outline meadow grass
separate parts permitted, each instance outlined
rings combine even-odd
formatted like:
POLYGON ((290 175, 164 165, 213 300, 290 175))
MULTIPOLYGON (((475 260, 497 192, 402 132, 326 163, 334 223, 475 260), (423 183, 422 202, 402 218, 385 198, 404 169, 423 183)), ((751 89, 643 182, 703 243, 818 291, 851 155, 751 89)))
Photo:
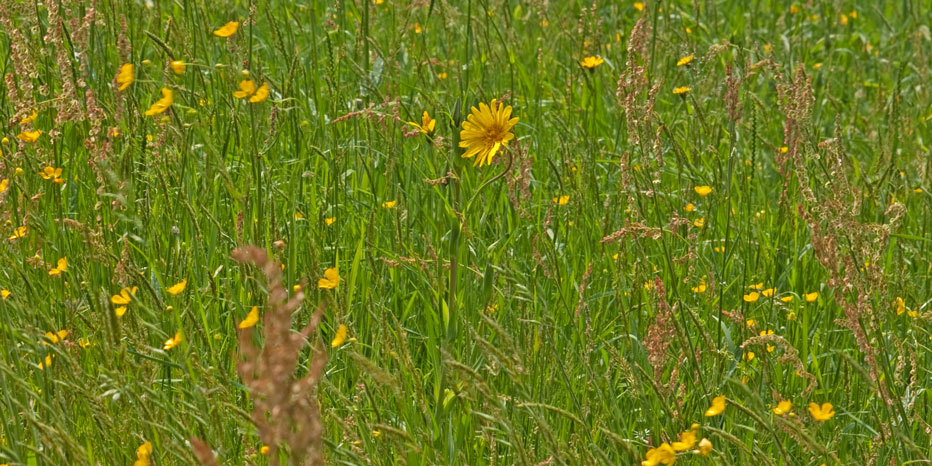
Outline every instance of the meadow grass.
POLYGON ((480 0, 193 1, 0 1, 0 116, 4 124, 0 163, 0 388, 0 464, 491 464, 752 464, 775 465, 926 464, 932 450, 930 374, 932 198, 930 138, 930 2, 774 1, 647 2, 480 0), (496 99, 513 109, 515 137, 484 167, 462 157, 461 128, 471 109, 496 99), (259 323, 247 325, 254 305, 259 323))

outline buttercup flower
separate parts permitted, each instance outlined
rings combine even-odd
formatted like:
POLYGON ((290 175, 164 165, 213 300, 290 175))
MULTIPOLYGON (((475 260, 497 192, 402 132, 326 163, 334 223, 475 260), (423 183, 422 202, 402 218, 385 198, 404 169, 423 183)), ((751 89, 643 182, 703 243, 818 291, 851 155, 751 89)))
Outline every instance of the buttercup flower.
POLYGON ((178 60, 173 60, 170 64, 171 68, 175 74, 180 75, 184 73, 186 69, 186 65, 184 61, 178 60))
POLYGON ((674 464, 676 458, 676 454, 673 448, 668 443, 664 442, 659 447, 648 450, 645 456, 646 459, 640 464, 643 466, 656 466, 662 464, 668 466, 674 464))
POLYGON ((462 124, 459 147, 468 149, 463 153, 462 158, 476 158, 472 166, 489 165, 502 146, 506 144, 515 137, 511 131, 518 121, 517 117, 511 119, 512 106, 507 107, 493 99, 490 105, 479 103, 479 109, 472 107, 471 112, 462 124))
POLYGON ((694 59, 694 55, 690 53, 690 55, 680 58, 676 64, 677 68, 688 64, 694 59))
POLYGON ((698 186, 694 187, 694 190, 699 196, 704 197, 711 193, 713 189, 709 186, 704 185, 702 186, 698 186))
POLYGON ((133 64, 125 64, 120 67, 118 74, 115 79, 119 85, 118 90, 121 91, 125 90, 127 87, 133 83, 135 79, 134 66, 133 64))
POLYGON ((338 268, 329 268, 325 270, 325 278, 319 279, 318 284, 319 289, 333 289, 337 287, 340 282, 340 278, 338 268))
POLYGON ((673 94, 677 95, 681 95, 691 91, 691 87, 687 87, 683 86, 685 87, 678 87, 674 88, 673 93, 673 94))
POLYGON ((62 168, 55 168, 51 166, 47 166, 39 173, 42 178, 46 180, 50 180, 57 184, 63 183, 63 179, 61 178, 62 172, 62 168))
POLYGON ((122 317, 126 313, 128 304, 130 303, 138 288, 134 286, 133 288, 126 287, 121 290, 119 294, 113 295, 110 301, 118 306, 114 311, 117 317, 122 317))
POLYGON ((788 400, 781 401, 772 409, 774 413, 781 416, 789 413, 792 407, 792 401, 788 400))
POLYGON ((56 276, 61 275, 61 273, 67 270, 67 257, 63 257, 58 260, 56 266, 48 271, 49 276, 56 276))
POLYGON ((828 420, 836 414, 831 403, 824 403, 820 406, 815 403, 809 403, 808 409, 813 418, 818 421, 823 422, 828 420))
POLYGON ((604 59, 599 56, 589 56, 580 61, 580 65, 585 68, 591 71, 592 70, 604 63, 604 59))
POLYGON ((224 25, 220 28, 213 31, 213 34, 216 36, 225 38, 231 36, 237 32, 239 25, 239 23, 235 21, 230 21, 224 25))
POLYGON ((173 337, 166 340, 163 346, 163 350, 167 351, 175 347, 181 343, 183 337, 179 330, 173 337))
POLYGON ((178 283, 177 283, 170 287, 166 289, 166 292, 171 295, 177 295, 184 291, 186 287, 186 279, 185 279, 178 283))
POLYGON ((719 415, 725 411, 726 405, 726 397, 723 395, 713 398, 711 406, 705 411, 704 416, 710 417, 719 415))
POLYGON ((173 93, 171 89, 165 88, 163 87, 161 90, 162 98, 152 104, 148 110, 145 113, 146 116, 151 116, 163 113, 166 110, 172 105, 173 101, 173 93))
POLYGON ((338 328, 336 332, 334 337, 331 342, 331 348, 336 348, 343 344, 347 337, 347 328, 345 325, 341 324, 338 328))
POLYGON ((696 443, 696 435, 699 425, 693 423, 689 430, 681 433, 680 436, 680 441, 672 443, 672 448, 676 451, 686 451, 692 448, 696 443))
POLYGON ((250 311, 247 315, 245 319, 238 324, 238 328, 242 329, 249 328, 253 326, 258 322, 259 318, 258 306, 253 306, 250 311))
POLYGON ((36 142, 39 138, 42 133, 42 130, 35 130, 33 131, 26 131, 20 132, 17 136, 17 138, 24 142, 29 143, 36 142))

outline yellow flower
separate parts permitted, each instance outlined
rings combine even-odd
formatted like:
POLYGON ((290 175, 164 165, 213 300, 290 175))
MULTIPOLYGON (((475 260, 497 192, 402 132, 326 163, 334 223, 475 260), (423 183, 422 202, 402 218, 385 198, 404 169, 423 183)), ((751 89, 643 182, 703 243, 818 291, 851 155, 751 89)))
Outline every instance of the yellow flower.
POLYGON ((265 455, 267 455, 270 449, 270 447, 266 445, 262 445, 260 448, 260 454, 265 455))
POLYGON ((820 406, 815 403, 809 403, 808 409, 813 418, 818 421, 823 422, 829 419, 835 415, 832 403, 824 403, 820 406))
POLYGON ((643 466, 655 466, 661 464, 668 466, 674 464, 676 458, 676 454, 673 448, 668 443, 664 442, 658 447, 647 451, 645 458, 647 458, 640 464, 643 466))
POLYGON ((347 328, 345 325, 341 324, 338 328, 336 332, 334 337, 331 342, 331 348, 336 348, 343 344, 347 337, 347 328))
POLYGON ((237 32, 239 25, 239 23, 235 21, 230 21, 224 25, 220 28, 213 31, 213 34, 216 36, 225 38, 231 36, 237 32))
POLYGON ((552 199, 553 203, 560 205, 564 205, 568 204, 570 197, 569 195, 562 195, 558 197, 555 197, 552 199))
POLYGON ((788 400, 781 401, 772 409, 775 414, 782 416, 790 412, 792 405, 792 401, 788 400))
POLYGON ((42 130, 35 130, 33 131, 26 131, 20 132, 17 136, 17 138, 26 143, 31 143, 37 141, 41 134, 42 134, 42 130))
POLYGON ((644 7, 644 4, 641 2, 634 2, 633 5, 634 8, 639 11, 642 11, 644 7))
POLYGON ((408 124, 418 129, 421 133, 425 135, 429 135, 433 133, 435 129, 436 124, 436 120, 431 118, 426 110, 422 113, 422 123, 418 124, 413 122, 408 122, 408 124))
POLYGON ((28 116, 24 118, 20 121, 20 125, 26 125, 33 122, 37 117, 37 112, 34 108, 32 112, 29 116, 28 116))
POLYGON ((781 297, 780 300, 785 303, 788 303, 793 301, 794 297, 793 295, 786 295, 788 296, 781 297))
POLYGON ((175 347, 182 342, 182 334, 179 330, 173 337, 166 340, 163 346, 163 350, 167 351, 175 347))
POLYGON ((722 253, 725 251, 725 247, 723 245, 721 246, 714 246, 712 251, 722 253))
POLYGON ((256 93, 256 88, 254 80, 244 80, 239 83, 239 90, 233 92, 233 96, 240 99, 248 97, 256 93))
POLYGON ((41 370, 43 370, 51 365, 52 361, 52 356, 53 355, 49 354, 44 358, 44 362, 40 362, 37 367, 41 370))
POLYGON ((705 223, 704 217, 700 217, 702 218, 697 219, 693 222, 695 227, 699 228, 703 228, 705 223))
POLYGON ((589 70, 593 70, 600 65, 604 63, 604 59, 599 56, 589 56, 580 61, 581 66, 589 70))
POLYGON ((269 95, 269 91, 267 83, 263 83, 255 92, 253 96, 249 98, 249 103, 259 103, 265 101, 269 95))
POLYGON ((249 328, 254 326, 258 322, 259 318, 258 306, 253 306, 247 315, 245 319, 238 324, 238 328, 243 329, 249 328))
POLYGON ((702 186, 698 186, 694 187, 695 192, 699 195, 699 196, 704 197, 711 193, 713 189, 709 186, 704 185, 702 186))
POLYGON ((127 87, 133 83, 135 79, 134 66, 133 64, 123 64, 120 68, 118 73, 115 79, 119 85, 118 90, 121 91, 125 90, 127 87))
POLYGON ((181 282, 177 283, 170 287, 166 289, 166 292, 171 295, 177 295, 184 291, 186 287, 187 282, 184 278, 181 282))
POLYGON ((726 407, 726 397, 723 395, 715 397, 712 401, 712 405, 704 412, 705 416, 709 417, 716 416, 723 413, 726 407))
POLYGON ((417 34, 421 34, 423 31, 423 29, 420 24, 416 22, 414 26, 414 32, 417 34))
POLYGON ((62 168, 57 168, 50 166, 46 166, 43 171, 39 172, 40 176, 44 179, 53 181, 55 183, 59 184, 63 183, 63 179, 61 177, 62 172, 62 168))
POLYGON ((448 79, 447 78, 448 76, 446 72, 441 72, 437 74, 437 77, 442 80, 448 79))
POLYGON ((818 63, 813 64, 812 68, 814 69, 818 69, 822 67, 822 63, 820 62, 818 63))
POLYGON ((469 158, 476 157, 473 166, 481 166, 491 164, 493 157, 497 154, 501 147, 506 145, 515 136, 511 131, 519 119, 510 117, 512 112, 512 106, 505 106, 493 99, 490 105, 479 103, 479 109, 472 107, 471 112, 462 124, 459 147, 468 149, 462 154, 462 158, 469 158))
POLYGON ((326 269, 324 274, 325 278, 319 279, 318 284, 319 289, 333 289, 337 287, 340 282, 340 278, 338 268, 335 267, 326 269))
POLYGON ((699 443, 699 448, 695 451, 704 456, 709 454, 713 449, 713 445, 711 441, 704 437, 699 443))
POLYGON ((48 271, 49 276, 58 276, 63 272, 67 270, 67 257, 62 257, 57 262, 57 266, 48 271))
POLYGON ((685 207, 685 211, 688 212, 686 213, 693 212, 695 207, 694 206, 692 203, 688 203, 685 207))
POLYGON ((792 311, 787 314, 787 320, 793 321, 791 320, 796 320, 797 316, 795 312, 792 311))
POLYGON ((902 298, 898 297, 896 299, 896 314, 898 315, 902 315, 906 310, 905 302, 902 298))
POLYGON ((161 90, 162 98, 152 104, 148 110, 145 113, 146 116, 151 116, 163 113, 166 110, 172 105, 173 101, 173 93, 171 89, 165 88, 163 87, 161 90))
POLYGON ((694 59, 694 55, 690 53, 690 55, 680 58, 676 64, 677 68, 688 64, 694 59))
POLYGON ((6 191, 8 187, 9 181, 9 179, 4 179, 0 180, 0 193, 2 193, 6 191))
POLYGON ((22 238, 26 236, 28 232, 28 228, 25 226, 21 226, 19 227, 14 229, 12 234, 9 238, 10 241, 16 240, 22 238))
POLYGON ((337 217, 329 217, 324 219, 325 224, 329 226, 330 225, 331 225, 335 222, 336 218, 337 217))
POLYGON ((118 294, 114 295, 110 298, 112 303, 118 306, 114 311, 117 317, 121 317, 126 313, 128 304, 130 303, 138 288, 134 286, 133 288, 125 287, 118 294))
POLYGON ((703 280, 698 286, 694 287, 691 288, 694 293, 703 293, 706 291, 707 287, 703 280))
POLYGON ((742 360, 746 361, 747 362, 751 362, 755 357, 755 356, 754 352, 745 352, 742 356, 742 360))
POLYGON ((0 298, 4 299, 4 300, 8 298, 11 294, 11 293, 9 290, 5 289, 0 289, 0 298))
POLYGON ((771 289, 766 289, 762 291, 761 290, 761 295, 765 297, 772 297, 776 291, 776 288, 769 288, 771 289))
POLYGON ((751 303, 758 301, 759 297, 759 293, 755 291, 750 293, 743 296, 743 300, 746 302, 751 303))
POLYGON ((137 460, 134 462, 134 466, 149 466, 150 462, 149 457, 151 456, 153 449, 151 442, 147 441, 139 446, 136 451, 137 456, 137 460))
POLYGON ((672 443, 672 448, 676 451, 686 451, 692 448, 696 443, 696 433, 699 427, 699 424, 692 424, 690 430, 680 433, 680 441, 672 443))
POLYGON ((817 300, 820 293, 816 292, 812 292, 804 295, 805 300, 808 302, 813 302, 817 300))
POLYGON ((170 63, 171 68, 175 74, 180 75, 184 73, 186 69, 186 65, 184 61, 179 60, 175 60, 170 63))
POLYGON ((749 288, 757 290, 761 290, 763 287, 763 282, 758 282, 760 283, 757 283, 749 285, 749 288))
POLYGON ((673 94, 677 95, 681 95, 691 91, 691 87, 687 87, 683 86, 685 87, 678 87, 674 88, 673 93, 673 94))
POLYGON ((382 207, 388 209, 390 209, 394 207, 397 203, 397 201, 393 200, 391 201, 386 201, 381 204, 382 207))
POLYGON ((61 330, 55 333, 51 332, 46 332, 45 336, 52 344, 57 343, 65 338, 69 334, 69 330, 61 330))

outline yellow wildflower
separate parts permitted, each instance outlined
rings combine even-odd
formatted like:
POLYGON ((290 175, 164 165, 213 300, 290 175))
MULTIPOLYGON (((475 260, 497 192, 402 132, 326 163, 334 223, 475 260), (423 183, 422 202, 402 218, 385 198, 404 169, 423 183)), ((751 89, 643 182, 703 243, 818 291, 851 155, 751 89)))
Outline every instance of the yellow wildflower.
POLYGON ((171 89, 163 87, 161 90, 162 98, 153 103, 145 113, 146 116, 152 116, 163 113, 166 110, 173 104, 173 93, 171 89))
POLYGON ((599 56, 589 56, 584 58, 584 59, 580 61, 580 65, 584 68, 589 70, 593 70, 597 67, 604 63, 604 59, 599 56))
POLYGON ((678 95, 682 95, 690 91, 691 91, 691 87, 687 87, 683 86, 685 87, 678 87, 674 88, 673 93, 673 94, 678 95))
POLYGON ((816 292, 812 292, 804 295, 805 300, 808 302, 813 302, 817 300, 820 293, 816 292))
POLYGON ((656 466, 660 464, 666 465, 668 466, 674 464, 676 458, 676 454, 672 446, 665 442, 658 447, 647 451, 645 458, 647 458, 640 464, 643 466, 656 466))
POLYGON ((790 412, 792 405, 792 401, 788 400, 781 401, 772 409, 775 414, 782 416, 790 412))
POLYGON ((393 200, 391 201, 386 201, 381 204, 382 207, 388 209, 392 209, 397 203, 397 201, 393 200))
POLYGON ((751 303, 758 301, 759 297, 759 293, 755 291, 750 293, 743 296, 743 300, 746 302, 751 303))
POLYGON ((173 60, 170 64, 171 68, 175 74, 180 75, 184 73, 186 69, 186 65, 184 61, 178 60, 173 60))
POLYGON ((36 130, 32 131, 26 131, 20 132, 17 136, 17 138, 26 143, 31 143, 37 141, 42 133, 42 130, 36 130))
POLYGON ((239 23, 235 21, 230 21, 224 25, 220 28, 213 31, 213 34, 216 36, 225 38, 231 36, 237 32, 239 25, 239 23))
POLYGON ((711 193, 713 189, 709 186, 704 185, 702 186, 698 186, 694 187, 695 192, 699 195, 699 196, 704 197, 711 193))
POLYGON ((179 329, 173 337, 166 340, 163 346, 163 350, 167 351, 175 347, 182 342, 182 334, 179 329))
POLYGON ((808 409, 813 418, 818 421, 822 422, 826 421, 835 415, 832 403, 824 403, 820 406, 815 403, 809 403, 808 409))
POLYGON ((338 328, 336 332, 334 337, 331 342, 331 348, 336 348, 343 344, 347 337, 347 328, 345 325, 341 324, 338 328))
POLYGON ((408 122, 408 124, 418 129, 420 133, 426 135, 430 135, 434 132, 436 124, 436 120, 431 118, 428 112, 425 110, 422 115, 422 123, 418 124, 414 122, 408 122))
POLYGON ((462 154, 463 158, 477 157, 472 165, 477 166, 489 165, 500 149, 513 139, 514 135, 511 131, 518 121, 517 117, 511 118, 512 106, 505 106, 493 98, 490 105, 481 102, 478 109, 472 106, 471 112, 462 123, 459 147, 468 149, 462 154))
POLYGON ((694 59, 694 54, 690 54, 690 55, 680 58, 676 64, 677 68, 688 64, 694 59))
POLYGON ((120 68, 118 73, 115 79, 117 84, 119 84, 118 90, 121 91, 125 90, 127 87, 133 83, 135 79, 134 66, 133 64, 123 64, 120 68))
POLYGON ((339 275, 338 268, 335 267, 326 269, 324 274, 325 278, 319 279, 318 284, 319 289, 333 289, 337 287, 341 280, 339 275))
POLYGON ((704 412, 705 416, 709 417, 716 416, 723 413, 726 407, 726 397, 723 395, 715 397, 712 401, 712 405, 704 412))
POLYGON ((242 329, 249 328, 253 326, 258 322, 259 318, 258 306, 253 306, 250 311, 247 315, 245 319, 238 324, 238 328, 242 329))
POLYGON ((138 288, 134 286, 133 288, 125 287, 117 294, 116 294, 111 297, 111 303, 112 303, 118 306, 114 311, 117 317, 121 317, 126 313, 128 304, 130 303, 138 288))
POLYGON ((552 198, 552 202, 560 206, 568 204, 570 197, 569 195, 560 195, 562 196, 552 198))
POLYGON ((57 265, 48 272, 49 276, 56 276, 61 275, 61 273, 67 270, 67 257, 62 257, 57 261, 57 265))
POLYGON ((184 291, 186 287, 187 280, 183 279, 182 281, 177 283, 166 289, 166 292, 171 295, 177 295, 184 291))

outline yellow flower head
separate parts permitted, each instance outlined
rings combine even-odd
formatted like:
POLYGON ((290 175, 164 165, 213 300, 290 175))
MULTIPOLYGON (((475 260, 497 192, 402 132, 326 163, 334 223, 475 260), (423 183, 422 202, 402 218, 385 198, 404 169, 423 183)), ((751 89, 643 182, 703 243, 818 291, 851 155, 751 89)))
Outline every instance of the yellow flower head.
POLYGON ((580 65, 584 68, 589 70, 593 70, 597 67, 604 63, 604 59, 599 56, 589 56, 584 58, 584 59, 580 61, 580 65))
POLYGON ((816 292, 812 292, 804 295, 805 300, 808 302, 813 302, 817 300, 820 293, 816 292))
POLYGON ((760 295, 758 292, 754 291, 743 296, 743 300, 746 302, 751 303, 758 301, 760 295))
POLYGON ((688 203, 685 207, 684 211, 685 210, 688 213, 693 212, 695 208, 694 204, 690 203, 688 203))
POLYGON ((747 361, 745 362, 750 362, 754 360, 755 356, 754 352, 745 352, 742 356, 742 360, 747 361))
POLYGON ((259 103, 265 101, 269 95, 269 91, 267 83, 263 83, 255 92, 249 99, 249 103, 259 103))
POLYGON ((790 412, 792 405, 792 401, 788 400, 781 401, 772 409, 775 414, 782 416, 790 412))
POLYGON ((436 120, 431 118, 426 110, 422 113, 422 123, 418 124, 413 122, 408 122, 408 124, 418 129, 420 133, 425 135, 429 135, 433 133, 435 129, 436 124, 436 120))
POLYGON ((397 201, 393 200, 391 201, 386 201, 381 204, 382 207, 386 209, 392 209, 397 203, 397 201))
POLYGON ((775 294, 776 290, 776 288, 769 288, 771 289, 766 289, 761 291, 761 295, 765 297, 771 297, 775 294))
POLYGON ((490 105, 481 102, 478 109, 472 106, 471 112, 462 124, 459 147, 468 149, 462 154, 463 158, 476 157, 473 166, 489 165, 500 149, 513 139, 514 135, 511 131, 518 121, 517 117, 511 119, 512 106, 507 107, 493 99, 490 105))
POLYGON ((682 95, 690 91, 691 91, 691 87, 687 87, 683 86, 685 87, 678 87, 674 88, 673 93, 673 94, 678 95, 682 95))
POLYGON ((114 295, 110 298, 112 303, 118 306, 114 311, 117 317, 121 317, 126 313, 128 304, 130 303, 138 288, 134 286, 133 288, 126 287, 121 290, 119 294, 114 295))
POLYGON ((637 11, 642 11, 644 7, 644 3, 642 2, 635 2, 634 1, 633 6, 637 11))
POLYGON ((694 293, 704 293, 707 289, 705 282, 700 282, 701 283, 697 286, 691 288, 694 293))
POLYGON ((895 303, 896 309, 896 313, 897 315, 901 315, 906 312, 906 307, 905 302, 902 298, 898 297, 897 296, 895 303))
POLYGON ((700 218, 695 220, 693 223, 696 228, 703 228, 705 224, 704 216, 700 218))
POLYGON ((704 185, 702 186, 698 186, 694 187, 695 192, 699 195, 699 196, 704 197, 711 193, 713 189, 709 186, 704 185))
POLYGON ((726 398, 723 394, 714 398, 710 407, 705 411, 704 415, 708 417, 716 416, 722 414, 726 407, 726 398))
POLYGON ((252 327, 258 322, 259 318, 258 306, 253 306, 250 311, 247 315, 245 319, 238 324, 238 328, 243 329, 252 327))
POLYGON ((22 238, 26 236, 28 232, 28 228, 25 226, 21 226, 14 229, 12 234, 10 235, 9 240, 13 241, 22 238))
POLYGON ((336 332, 334 337, 331 342, 331 348, 336 348, 343 344, 346 340, 347 336, 347 328, 345 325, 341 324, 338 328, 336 332))
POLYGON ((665 442, 658 447, 648 450, 645 456, 645 460, 640 464, 643 466, 656 466, 661 464, 670 466, 675 462, 676 454, 672 446, 665 442))
POLYGON ((38 174, 44 179, 53 181, 55 183, 59 184, 63 183, 63 179, 61 177, 62 172, 62 168, 56 168, 51 166, 47 166, 38 174))
POLYGON ((178 283, 177 283, 170 287, 166 289, 166 292, 171 295, 177 295, 185 290, 187 281, 185 279, 178 283))
POLYGON ((564 205, 568 204, 570 197, 569 195, 562 195, 558 197, 554 197, 552 200, 553 202, 554 203, 561 206, 564 205))
POLYGON ((225 38, 231 36, 237 32, 239 25, 239 23, 235 21, 230 21, 224 25, 220 28, 213 31, 213 34, 216 36, 225 38))
POLYGON ((186 69, 186 65, 184 61, 178 60, 173 60, 170 64, 171 68, 175 74, 180 75, 184 73, 186 69))
POLYGON ((38 364, 38 369, 43 370, 51 365, 52 361, 52 354, 49 354, 45 356, 44 361, 38 364))
POLYGON ((329 226, 330 225, 331 225, 335 222, 336 218, 337 217, 328 217, 324 219, 325 224, 329 226))
POLYGON ((48 271, 49 276, 56 276, 61 275, 61 273, 67 270, 67 257, 63 257, 58 260, 56 266, 48 271))
POLYGON ((709 454, 714 448, 712 442, 706 438, 703 438, 699 443, 699 448, 695 451, 704 456, 709 454))
POLYGON ((9 183, 9 179, 4 179, 0 180, 0 193, 2 193, 6 191, 8 187, 9 183))
POLYGON ((256 93, 256 88, 254 80, 244 80, 239 83, 239 90, 233 92, 233 96, 240 99, 245 98, 251 96, 256 93))
POLYGON ((318 284, 319 289, 333 289, 337 287, 341 280, 339 275, 338 268, 335 267, 326 269, 324 274, 325 278, 319 279, 318 284))
POLYGON ((4 299, 4 300, 8 298, 12 293, 9 290, 5 289, 0 289, 0 298, 4 299))
POLYGON ((826 421, 835 415, 832 403, 824 403, 820 406, 815 403, 809 403, 808 409, 813 418, 818 421, 822 422, 826 421))
POLYGON ((166 340, 163 346, 163 350, 167 351, 175 347, 180 344, 183 338, 182 334, 179 330, 173 337, 166 340))
POLYGON ((17 138, 26 143, 31 143, 37 141, 42 133, 42 130, 36 130, 32 131, 26 131, 20 132, 17 136, 17 138))
POLYGON ((686 451, 690 449, 695 445, 697 440, 696 436, 699 425, 697 424, 692 424, 690 430, 680 433, 680 441, 672 443, 672 448, 676 451, 686 451))
POLYGON ((57 343, 65 338, 70 332, 67 330, 61 330, 55 333, 51 332, 46 332, 45 336, 52 344, 57 343))
POLYGON ((20 125, 26 125, 36 120, 37 116, 37 110, 33 109, 31 114, 20 121, 20 125))
POLYGON ((793 301, 794 297, 793 295, 788 295, 780 298, 781 302, 788 303, 793 301))
POLYGON ((678 67, 680 67, 688 64, 694 59, 694 55, 690 54, 679 59, 676 65, 678 67))
POLYGON ((162 98, 153 103, 145 113, 146 116, 152 116, 163 113, 166 110, 173 104, 173 93, 171 89, 163 87, 161 90, 162 98))
POLYGON ((133 83, 135 79, 134 66, 133 64, 123 64, 120 68, 118 73, 115 79, 117 84, 119 84, 118 90, 121 91, 125 90, 127 87, 133 83))

